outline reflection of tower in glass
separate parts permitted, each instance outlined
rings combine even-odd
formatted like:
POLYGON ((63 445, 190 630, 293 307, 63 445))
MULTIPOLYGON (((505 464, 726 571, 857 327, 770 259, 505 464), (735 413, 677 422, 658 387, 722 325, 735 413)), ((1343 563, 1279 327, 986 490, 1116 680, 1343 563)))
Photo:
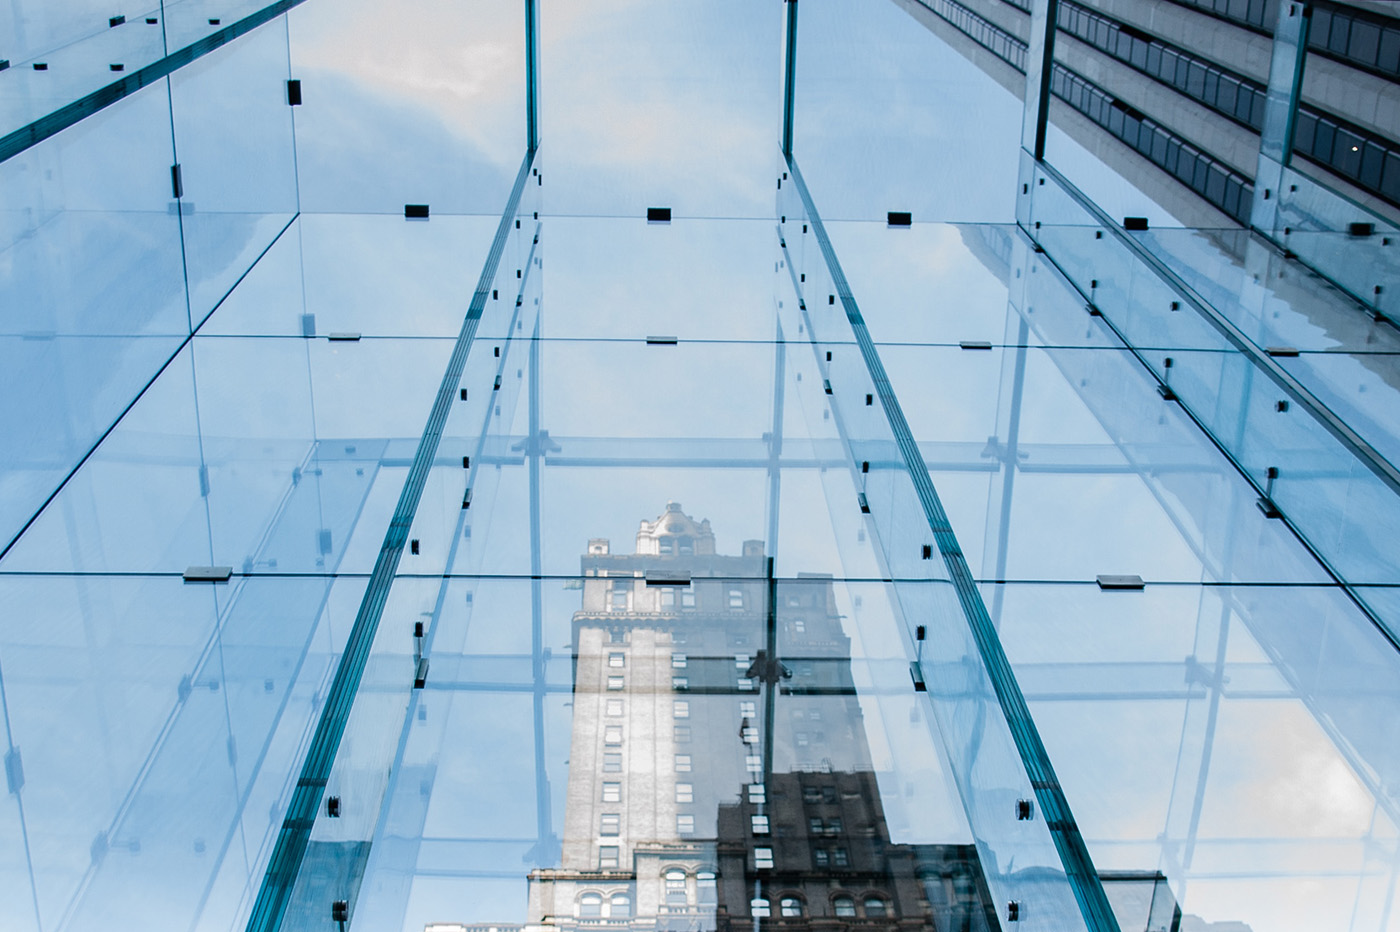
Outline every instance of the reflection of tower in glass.
POLYGON ((850 669, 849 640, 842 629, 831 576, 805 574, 770 587, 762 541, 745 541, 739 556, 717 554, 709 521, 696 521, 671 502, 658 520, 641 522, 634 554, 613 554, 608 540, 591 540, 582 561, 583 605, 573 618, 574 682, 572 731, 561 865, 529 874, 529 926, 537 929, 618 926, 689 930, 797 927, 969 930, 995 929, 972 847, 891 845, 850 669))

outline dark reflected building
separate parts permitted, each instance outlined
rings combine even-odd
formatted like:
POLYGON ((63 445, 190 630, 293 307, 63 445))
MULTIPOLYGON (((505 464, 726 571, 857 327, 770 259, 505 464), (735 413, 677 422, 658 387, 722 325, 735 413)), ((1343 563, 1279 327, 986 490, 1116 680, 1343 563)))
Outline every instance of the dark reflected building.
POLYGON ((709 521, 697 521, 672 502, 656 521, 642 521, 633 554, 613 554, 609 540, 592 539, 582 560, 582 608, 573 616, 574 702, 561 864, 530 873, 528 928, 534 930, 606 927, 671 930, 830 929, 930 929, 975 932, 996 928, 972 846, 892 844, 851 672, 850 642, 841 625, 831 576, 810 574, 771 585, 762 541, 744 541, 740 555, 718 554, 709 521))

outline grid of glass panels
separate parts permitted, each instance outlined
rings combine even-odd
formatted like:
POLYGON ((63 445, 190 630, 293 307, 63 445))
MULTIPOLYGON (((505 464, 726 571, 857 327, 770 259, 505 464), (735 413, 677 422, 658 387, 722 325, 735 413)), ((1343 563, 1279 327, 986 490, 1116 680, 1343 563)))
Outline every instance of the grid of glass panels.
MULTIPOLYGON (((0 679, 7 795, 0 802, 0 925, 7 929, 739 929, 830 927, 970 929, 1389 929, 1399 856, 1396 825, 1399 577, 1385 536, 1395 496, 1310 410, 1280 408, 1260 354, 1388 463, 1399 446, 1388 398, 1393 334, 1345 315, 1335 295, 1240 231, 1158 228, 1128 244, 1054 168, 1022 167, 1022 102, 955 44, 888 0, 757 6, 743 0, 576 6, 554 0, 419 5, 171 3, 143 67, 259 15, 267 20, 1 163, 7 358, 0 506, 0 679), (539 149, 526 137, 531 76, 538 91, 539 149), (795 117, 790 158, 779 150, 787 90, 795 117), (1222 341, 1209 309, 1249 339, 1222 341)), ((138 26, 18 6, 15 126, 91 91, 77 76, 45 104, 31 95, 36 56, 90 70, 138 26)), ((1118 206, 1147 203, 1133 182, 1090 160, 1065 172, 1118 206)))

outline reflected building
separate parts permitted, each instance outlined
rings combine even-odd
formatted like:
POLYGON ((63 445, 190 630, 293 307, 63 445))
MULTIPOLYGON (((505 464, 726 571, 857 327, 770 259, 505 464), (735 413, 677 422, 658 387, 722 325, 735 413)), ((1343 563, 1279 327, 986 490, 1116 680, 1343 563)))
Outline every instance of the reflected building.
POLYGON ((641 523, 633 554, 613 553, 610 540, 592 539, 582 560, 582 607, 573 617, 574 692, 564 836, 560 866, 530 872, 528 926, 530 930, 618 927, 675 930, 751 930, 775 923, 782 928, 983 930, 996 927, 972 846, 892 844, 885 821, 831 576, 810 574, 771 584, 762 541, 744 541, 740 555, 719 554, 708 520, 696 521, 672 501, 658 519, 641 523))

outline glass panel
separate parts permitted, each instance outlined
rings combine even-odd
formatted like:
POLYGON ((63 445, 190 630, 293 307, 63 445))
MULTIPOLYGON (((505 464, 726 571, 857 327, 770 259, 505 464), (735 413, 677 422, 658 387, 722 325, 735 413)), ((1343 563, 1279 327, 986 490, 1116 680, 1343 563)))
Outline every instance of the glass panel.
POLYGON ((151 926, 151 902, 161 903, 160 929, 231 923, 242 909, 243 890, 260 879, 307 729, 318 714, 322 684, 333 669, 363 584, 355 580, 296 579, 239 581, 226 588, 155 577, 52 577, 0 577, 0 596, 9 607, 0 629, 10 752, 22 761, 23 785, 11 796, 24 811, 23 849, 3 862, 7 910, 20 912, 18 928, 29 928, 24 912, 34 902, 43 917, 67 916, 74 927, 151 926))
POLYGON ((0 335, 0 381, 6 401, 0 410, 0 547, 5 546, 178 348, 188 332, 178 215, 171 212, 169 110, 163 81, 0 164, 0 284, 6 309, 0 335))
POLYGON ((916 221, 1009 222, 1013 219, 1021 106, 1017 96, 1025 80, 1007 69, 1006 87, 958 53, 921 21, 943 22, 930 12, 880 0, 857 0, 841 4, 814 4, 801 10, 796 61, 799 73, 793 146, 825 220, 885 219, 888 211, 908 211, 916 221))
POLYGON ((478 213, 498 217, 507 198, 525 145, 524 108, 525 85, 523 4, 512 0, 430 7, 391 5, 369 0, 346 3, 305 3, 288 14, 293 77, 302 80, 303 105, 297 109, 297 161, 302 211, 402 214, 405 204, 428 204, 432 214, 478 213))
POLYGON ((170 366, 5 559, 5 569, 56 569, 107 572, 182 572, 191 565, 228 565, 243 573, 369 572, 377 554, 431 399, 450 350, 449 341, 375 340, 344 342, 201 337, 170 366), (384 371, 396 373, 392 380, 372 377, 384 371))
POLYGON ((1011 584, 985 588, 1002 606, 1001 634, 1100 872, 1164 873, 1185 918, 1208 923, 1236 922, 1253 929, 1335 923, 1337 896, 1366 928, 1382 928, 1395 832, 1395 745, 1383 736, 1395 693, 1397 654, 1342 592, 1334 588, 1151 587, 1144 593, 1101 592, 1094 588, 1011 584))
POLYGON ((288 52, 285 20, 279 20, 178 70, 170 80, 177 160, 180 164, 183 194, 179 203, 190 294, 191 318, 196 327, 285 227, 297 210, 296 159, 292 134, 292 108, 287 106, 288 52))
POLYGON ((649 207, 671 207, 675 217, 769 218, 782 110, 781 50, 785 10, 774 4, 762 8, 744 0, 638 4, 591 10, 585 17, 573 3, 541 0, 541 124, 547 131, 550 164, 548 210, 551 214, 641 217, 649 207))

